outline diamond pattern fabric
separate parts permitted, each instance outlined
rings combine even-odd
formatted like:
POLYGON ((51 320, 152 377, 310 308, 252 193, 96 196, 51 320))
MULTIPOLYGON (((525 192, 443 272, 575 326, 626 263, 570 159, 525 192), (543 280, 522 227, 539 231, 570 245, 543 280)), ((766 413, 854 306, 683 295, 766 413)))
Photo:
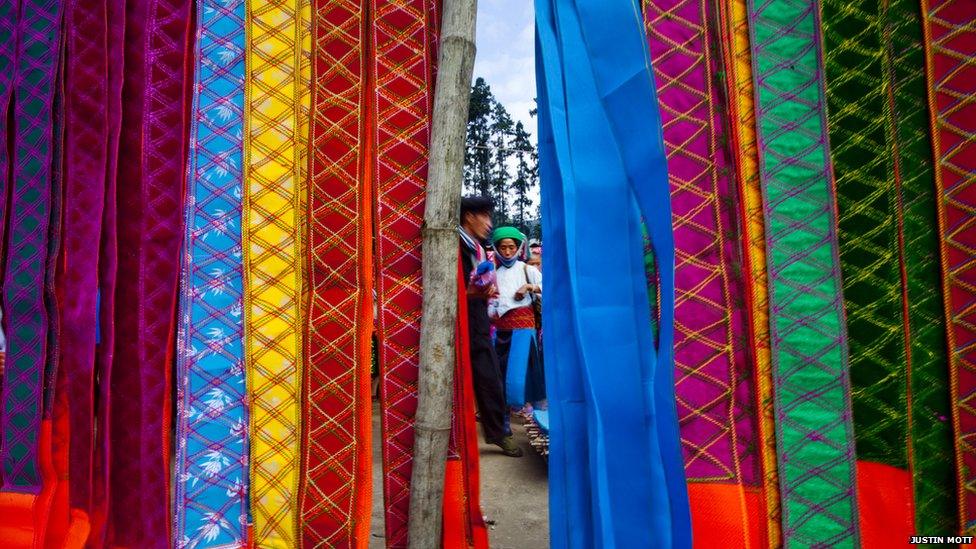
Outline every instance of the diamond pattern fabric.
POLYGON ((363 546, 369 535, 371 464, 371 413, 370 378, 372 343, 372 247, 371 216, 373 196, 371 154, 372 124, 367 58, 370 33, 369 5, 361 0, 318 1, 313 4, 315 17, 310 152, 308 239, 310 266, 308 273, 309 297, 304 385, 303 479, 301 509, 302 540, 305 547, 363 546))
POLYGON ((249 470, 248 429, 243 343, 241 216, 245 47, 244 0, 207 1, 197 12, 195 66, 187 180, 187 212, 177 350, 177 428, 175 474, 176 483, 174 533, 177 547, 243 547, 247 544, 249 470))
POLYGON ((377 296, 379 307, 381 390, 383 413, 383 446, 386 543, 389 548, 407 547, 407 527, 419 360, 420 317, 422 297, 421 274, 421 226, 423 217, 433 88, 433 63, 436 58, 436 47, 430 32, 439 12, 433 0, 372 0, 374 61, 373 66, 376 90, 375 179, 377 198, 377 296))
POLYGON ((780 518, 773 395, 773 376, 770 352, 768 299, 764 215, 759 171, 749 30, 746 0, 733 0, 724 8, 720 8, 721 32, 730 123, 730 135, 736 179, 737 200, 743 252, 744 296, 750 325, 746 331, 751 352, 758 405, 756 411, 762 481, 767 519, 766 532, 769 546, 778 546, 780 539, 780 518))
POLYGON ((302 57, 309 46, 305 41, 307 12, 300 1, 292 0, 270 4, 248 1, 245 21, 247 29, 244 125, 243 247, 245 280, 244 301, 246 374, 251 412, 251 505, 254 521, 254 542, 261 547, 292 547, 298 542, 298 495, 300 464, 302 346, 301 313, 302 289, 302 243, 299 231, 303 214, 301 148, 300 123, 302 98, 306 97, 300 76, 302 57))
POLYGON ((30 0, 22 3, 18 29, 16 76, 13 86, 14 116, 12 154, 8 163, 11 172, 9 229, 5 248, 6 262, 3 283, 3 301, 6 318, 8 347, 3 375, 2 443, 0 447, 3 487, 5 492, 39 493, 42 483, 39 459, 39 442, 48 331, 48 317, 44 301, 44 285, 51 210, 53 135, 53 110, 61 5, 58 0, 30 0))
POLYGON ((973 160, 976 156, 976 20, 970 3, 956 0, 923 0, 922 8, 926 56, 926 76, 934 156, 934 169, 940 236, 940 249, 953 422, 955 430, 955 449, 959 514, 962 531, 970 535, 976 532, 976 380, 976 278, 976 167, 973 160))
POLYGON ((765 2, 749 1, 757 133, 766 230, 771 342, 775 387, 775 411, 784 545, 819 544, 857 546, 858 534, 846 337, 838 258, 834 196, 825 120, 819 28, 819 4, 814 0, 776 0, 765 2))

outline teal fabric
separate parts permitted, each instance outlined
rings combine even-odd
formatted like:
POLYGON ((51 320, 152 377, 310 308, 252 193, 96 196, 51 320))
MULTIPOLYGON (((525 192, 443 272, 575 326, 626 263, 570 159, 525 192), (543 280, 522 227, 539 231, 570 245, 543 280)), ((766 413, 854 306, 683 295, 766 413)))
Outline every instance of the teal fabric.
POLYGON ((825 119, 820 36, 819 3, 815 0, 748 1, 756 104, 757 134, 765 216, 769 285, 770 329, 774 378, 774 403, 784 542, 787 547, 855 547, 859 545, 856 499, 856 471, 852 427, 847 344, 838 255, 834 194, 825 119))

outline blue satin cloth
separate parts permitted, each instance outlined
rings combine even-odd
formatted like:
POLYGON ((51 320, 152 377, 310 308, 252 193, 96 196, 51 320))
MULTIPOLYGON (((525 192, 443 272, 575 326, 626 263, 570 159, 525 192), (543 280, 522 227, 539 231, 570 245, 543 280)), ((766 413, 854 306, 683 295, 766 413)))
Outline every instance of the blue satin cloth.
POLYGON ((672 353, 674 296, 673 271, 674 256, 666 166, 659 118, 639 6, 631 0, 536 0, 540 168, 542 181, 543 231, 547 244, 547 296, 543 318, 554 344, 545 347, 550 416, 550 518, 552 547, 691 547, 691 529, 674 398, 672 353), (659 339, 654 343, 644 269, 641 217, 645 217, 659 267, 662 300, 659 339), (578 254, 600 250, 601 262, 581 261, 578 254))
POLYGON ((528 401, 527 394, 527 382, 531 350, 536 337, 536 329, 517 329, 512 331, 507 363, 506 378, 506 401, 509 406, 521 408, 528 401))

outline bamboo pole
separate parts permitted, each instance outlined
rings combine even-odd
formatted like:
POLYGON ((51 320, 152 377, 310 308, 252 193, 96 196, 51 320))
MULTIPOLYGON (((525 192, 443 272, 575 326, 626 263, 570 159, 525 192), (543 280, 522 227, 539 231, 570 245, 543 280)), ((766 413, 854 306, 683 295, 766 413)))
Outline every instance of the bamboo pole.
POLYGON ((423 293, 420 346, 420 366, 408 527, 410 549, 434 549, 441 546, 442 513, 445 467, 451 425, 458 291, 457 281, 459 244, 456 230, 459 209, 470 91, 475 54, 475 32, 477 0, 444 0, 433 108, 429 168, 423 230, 423 293))

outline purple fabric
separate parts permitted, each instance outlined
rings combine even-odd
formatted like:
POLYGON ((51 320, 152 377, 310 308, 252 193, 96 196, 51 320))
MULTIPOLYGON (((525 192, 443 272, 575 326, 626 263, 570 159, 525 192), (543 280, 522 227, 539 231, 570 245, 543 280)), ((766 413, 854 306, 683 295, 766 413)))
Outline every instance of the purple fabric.
POLYGON ((48 320, 44 296, 51 204, 51 177, 53 137, 52 116, 57 65, 60 2, 56 0, 29 0, 22 3, 18 35, 18 60, 14 87, 15 109, 14 113, 11 204, 4 276, 3 302, 7 324, 16 328, 8 333, 8 351, 3 378, 3 441, 2 446, 3 490, 39 494, 42 482, 39 464, 39 435, 42 412, 44 374, 47 352, 48 320))
POLYGON ((645 15, 668 160, 676 252, 675 371, 679 424, 688 481, 758 484, 760 479, 757 455, 754 392, 747 351, 743 285, 733 204, 735 194, 725 145, 725 129, 720 113, 723 103, 715 87, 717 53, 710 38, 717 33, 708 28, 715 19, 710 1, 645 0, 645 15))
POLYGON ((62 320, 63 328, 62 344, 65 351, 62 362, 67 381, 70 424, 69 479, 71 506, 90 513, 94 446, 94 412, 98 275, 105 193, 108 131, 107 122, 107 80, 108 76, 106 0, 76 0, 67 8, 65 21, 68 62, 65 68, 68 85, 65 98, 67 111, 64 152, 65 161, 70 168, 65 175, 65 247, 62 320))

